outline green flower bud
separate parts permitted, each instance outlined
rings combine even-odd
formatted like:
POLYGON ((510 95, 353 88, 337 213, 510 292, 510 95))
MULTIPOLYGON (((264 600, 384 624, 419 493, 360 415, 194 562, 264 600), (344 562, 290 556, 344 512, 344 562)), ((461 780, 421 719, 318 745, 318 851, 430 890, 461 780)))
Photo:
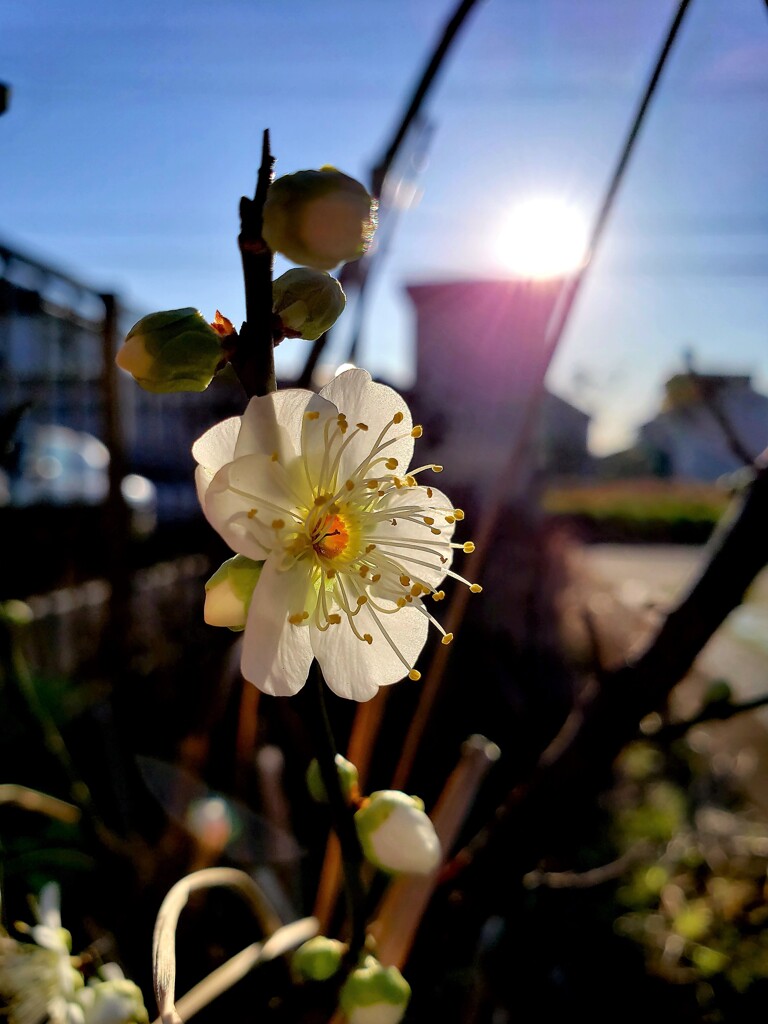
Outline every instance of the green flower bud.
POLYGON ((346 947, 342 942, 322 936, 316 936, 303 944, 295 951, 291 960, 291 966, 298 979, 314 981, 324 981, 336 974, 340 967, 346 947))
POLYGON ((151 314, 141 319, 133 326, 116 358, 117 365, 131 374, 144 389, 156 393, 187 391, 201 392, 207 388, 223 359, 221 338, 199 311, 191 307, 151 314))
POLYGON ((136 984, 126 978, 118 978, 105 981, 93 980, 77 994, 77 1000, 84 1012, 84 1024, 147 1024, 148 1014, 143 1002, 142 993, 136 984))
POLYGON ((344 310, 346 298, 340 283, 325 272, 299 267, 288 271, 273 282, 273 310, 280 318, 285 329, 304 339, 314 341, 332 326, 344 310))
MULTIPOLYGON (((347 803, 351 803, 358 796, 358 772, 356 766, 339 753, 335 757, 335 762, 343 795, 347 803)), ((310 763, 306 775, 307 786, 311 796, 318 803, 328 803, 328 795, 321 774, 319 764, 315 758, 310 763)))
POLYGON ((340 991, 340 1006, 350 1024, 399 1024, 405 1013, 411 994, 410 987, 397 968, 393 966, 385 968, 372 956, 368 956, 363 966, 351 972, 340 991))
POLYGON ((206 595, 204 610, 204 619, 207 624, 215 626, 225 626, 234 631, 240 631, 244 629, 253 592, 261 574, 263 562, 255 561, 241 555, 237 555, 222 564, 205 585, 206 595))
POLYGON ((375 230, 377 205, 361 183, 327 165, 319 170, 305 170, 281 177, 270 186, 264 208, 262 235, 268 246, 298 264, 322 270, 331 270, 341 262, 358 259, 368 249, 375 230))
POLYGON ((359 839, 366 858, 378 868, 388 873, 430 874, 438 865, 441 858, 440 843, 431 821, 424 811, 424 804, 420 799, 401 792, 388 790, 375 792, 355 814, 355 823, 359 839))

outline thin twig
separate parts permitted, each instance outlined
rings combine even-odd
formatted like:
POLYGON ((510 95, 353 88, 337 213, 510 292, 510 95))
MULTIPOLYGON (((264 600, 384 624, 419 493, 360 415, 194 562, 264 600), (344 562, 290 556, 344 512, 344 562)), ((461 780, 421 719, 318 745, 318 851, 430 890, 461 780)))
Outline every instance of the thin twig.
POLYGON ((354 822, 354 810, 345 800, 335 761, 337 750, 328 714, 325 698, 325 683, 319 665, 313 662, 308 689, 314 704, 314 713, 307 717, 312 726, 315 751, 322 779, 329 801, 333 824, 340 846, 350 925, 349 947, 345 959, 348 966, 354 967, 365 944, 366 930, 365 897, 361 877, 363 857, 354 822))
POLYGON ((0 785, 0 804, 11 804, 29 811, 43 814, 55 820, 69 824, 77 823, 82 815, 80 809, 75 805, 22 785, 9 783, 0 785))
POLYGON ((559 872, 536 870, 527 873, 523 878, 523 884, 529 889, 544 887, 555 889, 580 889, 591 888, 619 878, 632 866, 645 858, 655 850, 650 842, 643 840, 633 846, 622 855, 611 862, 583 872, 573 871, 563 871, 559 872))
MULTIPOLYGON (((505 498, 519 480, 536 426, 548 368, 565 332, 575 302, 603 236, 613 206, 649 108, 690 0, 682 0, 670 27, 620 153, 592 229, 586 259, 578 272, 569 282, 548 326, 544 342, 540 376, 527 401, 521 425, 505 467, 497 475, 498 484, 486 507, 475 538, 475 550, 466 563, 465 574, 470 579, 479 579, 505 498)), ((436 649, 422 685, 420 700, 407 735, 393 781, 394 788, 403 788, 409 776, 426 727, 434 717, 432 712, 453 647, 440 645, 436 649)), ((445 629, 456 634, 464 616, 469 595, 467 588, 455 588, 447 611, 445 629)))
POLYGON ((697 715, 690 719, 672 722, 655 732, 650 738, 655 743, 667 744, 681 738, 689 731, 696 726, 716 721, 725 721, 742 714, 764 707, 768 706, 768 694, 763 694, 755 698, 740 703, 722 702, 713 702, 706 705, 697 715))
MULTIPOLYGON (((410 128, 420 112, 438 73, 445 60, 458 33, 477 0, 460 0, 454 12, 445 25, 442 33, 422 73, 388 146, 371 171, 371 189, 374 196, 380 199, 386 177, 399 153, 410 128)), ((314 371, 331 334, 330 330, 315 341, 297 383, 299 387, 310 388, 314 371)), ((381 263, 381 253, 377 257, 372 253, 362 259, 355 275, 359 279, 357 301, 356 321, 359 326, 363 318, 363 308, 371 263, 375 259, 377 263, 381 263)), ((358 327, 353 333, 352 348, 357 348, 358 327)), ((380 217, 383 212, 380 206, 380 217)))
POLYGON ((259 885, 245 872, 231 868, 207 868, 184 877, 172 887, 164 899, 157 916, 153 939, 153 971, 154 987, 158 1008, 163 1024, 183 1024, 174 996, 176 972, 175 936, 179 917, 193 892, 214 887, 227 887, 235 889, 248 901, 265 934, 270 935, 281 927, 281 922, 259 885))

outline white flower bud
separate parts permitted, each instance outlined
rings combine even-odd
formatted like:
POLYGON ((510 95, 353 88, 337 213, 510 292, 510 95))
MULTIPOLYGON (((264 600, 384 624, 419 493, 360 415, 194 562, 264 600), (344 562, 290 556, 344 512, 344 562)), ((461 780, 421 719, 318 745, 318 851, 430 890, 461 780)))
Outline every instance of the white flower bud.
POLYGON ((438 865, 441 858, 440 843, 431 821, 424 811, 423 801, 399 791, 376 791, 354 816, 359 839, 366 858, 377 867, 388 873, 430 874, 438 865))
POLYGON ((393 966, 385 968, 372 956, 368 956, 363 966, 351 972, 340 991, 340 1006, 346 1017, 349 1024, 399 1024, 405 1013, 411 994, 410 987, 397 968, 393 966))
POLYGON ((143 1002, 142 993, 136 984, 126 978, 116 978, 111 980, 93 980, 77 994, 77 999, 84 1012, 84 1024, 147 1024, 148 1014, 143 1002))
POLYGON ((376 225, 376 204, 361 183, 332 167, 327 166, 317 170, 305 170, 281 177, 270 185, 263 213, 263 238, 272 250, 283 254, 296 263, 322 270, 331 270, 341 262, 355 260, 364 254, 370 244, 376 225))
POLYGON ((327 273, 298 266, 282 275, 273 284, 273 312, 279 316, 285 330, 304 339, 314 341, 332 326, 344 310, 346 298, 342 288, 338 281, 327 273))
POLYGON ((346 947, 342 942, 323 936, 315 936, 300 946, 294 953, 291 960, 291 965, 294 972, 301 980, 324 981, 330 978, 339 970, 346 947))
POLYGON ((223 563, 205 585, 206 595, 204 609, 204 621, 210 625, 227 627, 234 631, 244 630, 252 595, 262 570, 263 563, 252 560, 242 555, 237 555, 223 563))
MULTIPOLYGON (((340 754, 336 754, 335 763, 343 795, 348 804, 356 800, 358 795, 358 771, 355 765, 340 754)), ((311 796, 318 803, 328 803, 328 797, 318 761, 314 758, 308 767, 306 777, 307 786, 311 796)))
POLYGON ((142 318, 132 327, 116 357, 117 365, 131 374, 145 390, 158 393, 185 391, 201 392, 207 388, 224 357, 220 333, 209 324, 198 310, 187 308, 155 313, 142 318))

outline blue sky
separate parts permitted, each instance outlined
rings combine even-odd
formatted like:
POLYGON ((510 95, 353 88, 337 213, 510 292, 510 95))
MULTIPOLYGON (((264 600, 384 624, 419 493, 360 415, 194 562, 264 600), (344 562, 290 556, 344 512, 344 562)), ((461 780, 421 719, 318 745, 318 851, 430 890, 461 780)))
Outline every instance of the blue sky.
MULTIPOLYGON (((211 316, 217 307, 236 322, 244 315, 237 245, 237 198, 253 188, 263 127, 271 127, 279 174, 330 162, 365 180, 454 1, 270 0, 98 0, 8 0, 0 12, 0 77, 14 87, 11 111, 0 120, 0 238, 125 297, 138 313, 193 304, 211 316)), ((625 444, 637 424, 654 413, 663 379, 679 366, 682 348, 693 345, 701 368, 750 369, 767 389, 768 251, 768 17, 760 0, 694 0, 596 262, 550 376, 551 387, 594 413, 592 444, 601 452, 625 444)), ((406 282, 505 275, 495 238, 503 212, 520 199, 549 191, 594 212, 645 77, 676 4, 663 0, 484 0, 471 17, 427 105, 434 132, 419 184, 424 196, 401 220, 368 313, 361 363, 406 384, 412 369, 413 317, 401 290, 406 282)), ((306 350, 281 347, 281 361, 288 370, 306 350)))

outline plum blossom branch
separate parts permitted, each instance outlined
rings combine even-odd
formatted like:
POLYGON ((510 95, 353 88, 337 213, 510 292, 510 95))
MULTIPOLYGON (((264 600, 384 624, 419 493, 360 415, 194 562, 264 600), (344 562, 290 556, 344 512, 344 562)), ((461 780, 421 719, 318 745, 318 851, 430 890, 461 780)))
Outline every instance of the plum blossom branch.
POLYGON ((246 315, 231 362, 249 398, 276 391, 272 326, 272 278, 273 256, 262 236, 263 207, 273 175, 274 161, 270 148, 269 129, 263 132, 262 157, 253 199, 242 198, 240 204, 241 229, 238 241, 242 261, 245 293, 246 315))

